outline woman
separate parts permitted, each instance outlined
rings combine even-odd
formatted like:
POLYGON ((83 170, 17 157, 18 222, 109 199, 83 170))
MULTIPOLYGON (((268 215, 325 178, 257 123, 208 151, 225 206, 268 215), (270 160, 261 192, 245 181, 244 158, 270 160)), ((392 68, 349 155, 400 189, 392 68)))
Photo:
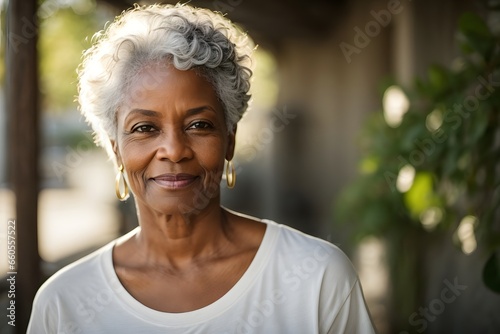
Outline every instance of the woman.
POLYGON ((251 72, 248 66, 250 50, 248 41, 228 20, 207 10, 183 6, 155 6, 135 8, 124 13, 99 36, 93 47, 86 52, 79 74, 79 101, 81 110, 96 132, 96 142, 107 149, 118 168, 116 184, 117 196, 124 201, 128 195, 128 186, 135 197, 139 224, 137 229, 55 274, 40 289, 35 299, 28 333, 372 333, 373 329, 356 274, 346 256, 335 246, 282 225, 237 214, 220 207, 220 184, 226 159, 226 179, 229 187, 234 186, 235 176, 231 161, 234 153, 236 124, 246 110, 251 72))

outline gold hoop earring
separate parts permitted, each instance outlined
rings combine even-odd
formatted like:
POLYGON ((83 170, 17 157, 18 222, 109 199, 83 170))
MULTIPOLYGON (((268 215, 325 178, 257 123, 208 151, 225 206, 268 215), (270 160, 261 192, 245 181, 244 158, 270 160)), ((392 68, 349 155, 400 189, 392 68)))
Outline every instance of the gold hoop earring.
POLYGON ((236 180, 236 174, 234 166, 231 160, 229 160, 228 162, 227 160, 226 170, 226 174, 225 172, 227 185, 230 189, 234 188, 236 180))
POLYGON ((115 182, 115 190, 117 198, 121 201, 124 201, 128 199, 129 195, 129 190, 124 174, 124 168, 122 163, 119 167, 119 169, 115 182), (123 193, 121 192, 120 187, 120 183, 123 182, 123 193))

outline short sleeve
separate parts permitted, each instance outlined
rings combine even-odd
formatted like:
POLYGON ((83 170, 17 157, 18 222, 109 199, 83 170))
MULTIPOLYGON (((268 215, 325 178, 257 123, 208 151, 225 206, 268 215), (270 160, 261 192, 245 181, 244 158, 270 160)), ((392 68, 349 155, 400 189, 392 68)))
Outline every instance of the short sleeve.
POLYGON ((43 309, 41 309, 39 303, 37 299, 35 299, 32 310, 27 331, 27 334, 48 334, 49 332, 48 323, 48 319, 43 309))
POLYGON ((364 298, 361 286, 354 268, 351 262, 343 252, 338 249, 330 255, 329 263, 322 277, 321 289, 319 301, 319 332, 322 334, 344 333, 353 334, 357 333, 362 334, 370 334, 375 332, 364 298))
POLYGON ((327 332, 328 334, 339 333, 358 333, 362 334, 369 333, 375 333, 371 319, 368 311, 365 302, 360 284, 357 279, 351 291, 327 332))

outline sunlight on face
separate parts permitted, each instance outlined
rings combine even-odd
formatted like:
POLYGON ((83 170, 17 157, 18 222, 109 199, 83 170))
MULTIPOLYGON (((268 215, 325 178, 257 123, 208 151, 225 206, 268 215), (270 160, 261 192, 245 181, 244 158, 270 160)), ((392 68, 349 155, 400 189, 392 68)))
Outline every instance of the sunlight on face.
POLYGON ((186 213, 203 210, 210 205, 219 205, 219 185, 224 165, 224 159, 232 159, 234 144, 234 134, 227 132, 223 109, 212 86, 194 70, 180 71, 171 66, 155 65, 144 69, 130 86, 123 105, 117 113, 118 132, 114 146, 119 165, 123 163, 130 186, 137 200, 146 208, 165 213, 186 213))

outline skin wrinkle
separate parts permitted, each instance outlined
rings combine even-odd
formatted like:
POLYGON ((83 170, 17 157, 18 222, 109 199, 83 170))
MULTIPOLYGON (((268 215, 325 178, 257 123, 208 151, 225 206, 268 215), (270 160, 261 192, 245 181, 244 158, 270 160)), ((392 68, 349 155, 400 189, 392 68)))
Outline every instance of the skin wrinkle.
POLYGON ((231 159, 234 153, 235 133, 227 130, 223 108, 211 84, 194 70, 180 71, 170 65, 153 64, 150 71, 145 71, 131 87, 139 92, 135 98, 128 96, 117 113, 117 138, 112 143, 118 163, 123 165, 137 205, 140 228, 133 237, 115 246, 113 256, 115 270, 121 282, 133 297, 150 308, 167 312, 182 312, 197 309, 213 302, 220 298, 236 284, 250 264, 262 240, 265 228, 263 223, 230 213, 220 207, 220 184, 225 159, 231 159), (166 173, 194 175, 194 181, 179 189, 165 188, 153 178, 166 173), (157 73, 157 84, 148 86, 143 83, 151 73, 157 73), (191 212, 180 212, 181 205, 193 203, 191 212), (196 203, 198 196, 203 198, 202 204, 196 203))
POLYGON ((109 27, 94 36, 94 45, 85 52, 83 62, 79 69, 79 100, 82 112, 97 133, 95 142, 106 149, 111 158, 115 158, 107 143, 116 139, 114 114, 121 104, 123 93, 127 88, 128 82, 135 80, 137 67, 141 67, 146 63, 162 60, 169 56, 176 68, 186 70, 199 67, 203 67, 224 107, 227 128, 230 128, 237 123, 247 108, 250 96, 248 93, 251 74, 249 57, 252 52, 252 41, 226 19, 207 11, 194 11, 182 6, 171 6, 163 8, 156 7, 139 11, 133 10, 117 18, 109 27), (107 74, 107 78, 102 75, 107 74))
POLYGON ((250 264, 262 240, 267 225, 259 220, 230 212, 220 206, 220 183, 224 170, 224 161, 233 157, 236 124, 248 107, 251 70, 252 41, 226 18, 210 11, 181 5, 164 5, 138 6, 125 12, 93 37, 93 45, 84 54, 82 63, 78 70, 78 99, 81 111, 94 130, 96 143, 104 148, 117 167, 123 163, 125 177, 134 196, 140 226, 132 237, 120 240, 113 249, 113 266, 125 289, 137 300, 150 308, 167 312, 182 312, 201 308, 219 299, 239 280, 250 264), (124 124, 125 116, 133 109, 147 109, 161 114, 136 115, 137 120, 124 124), (207 105, 213 107, 216 113, 205 110, 186 116, 186 110, 207 105), (169 75, 176 78, 169 83, 169 75))
MULTIPOLYGON (((232 160, 235 145, 236 125, 248 107, 250 82, 251 41, 219 13, 182 4, 141 6, 136 4, 133 9, 125 11, 93 39, 93 46, 86 51, 78 71, 80 110, 95 132, 95 142, 104 148, 113 162, 120 165, 117 181, 117 198, 123 199, 121 188, 123 174, 135 201, 139 227, 56 274, 41 287, 34 300, 28 332, 117 332, 180 331, 295 332, 307 326, 312 332, 325 323, 323 314, 334 311, 336 303, 330 303, 355 273, 343 254, 332 245, 321 247, 339 255, 331 257, 328 251, 321 255, 311 248, 315 244, 319 247, 319 240, 271 221, 254 218, 225 209, 220 205, 220 184, 224 171, 224 160, 232 160), (335 273, 336 279, 328 285, 318 284, 327 270, 335 273), (326 266, 319 266, 317 260, 333 260, 326 266), (299 287, 307 277, 313 284, 299 287), (288 303, 287 292, 297 292, 288 303), (306 305, 312 306, 308 313, 303 310, 306 305)), ((278 125, 282 128, 295 116, 284 112, 278 125)), ((370 321, 360 302, 360 320, 370 321)), ((354 323, 357 312, 344 316, 354 323)), ((362 290, 358 287, 358 300, 362 299, 362 290)), ((370 332, 366 323, 361 332, 370 332)), ((228 187, 234 185, 227 174, 228 187)), ((276 124, 270 123, 271 130, 277 130, 276 124)))
MULTIPOLYGON (((163 133, 157 135, 159 136, 168 136, 179 135, 177 131, 169 131, 169 133, 163 133)), ((164 147, 160 147, 157 153, 163 153, 164 147)), ((131 101, 127 103, 130 105, 134 105, 135 102, 136 104, 136 101, 131 101)), ((127 138, 125 142, 125 143, 129 143, 127 142, 133 139, 132 138, 127 138)), ((206 169, 206 174, 210 176, 210 171, 206 169)), ((213 135, 210 133, 206 134, 204 135, 210 137, 213 135)), ((211 150, 213 146, 209 146, 208 149, 211 150)), ((157 136, 157 140, 161 140, 161 138, 157 136)), ((215 152, 211 152, 210 154, 215 154, 215 152)), ((148 75, 149 71, 144 74, 148 75)), ((210 182, 210 179, 205 180, 210 182)), ((154 71, 154 73, 159 73, 156 71, 154 71)), ((161 77, 157 77, 158 80, 161 77)), ((142 97, 145 94, 141 94, 142 97)), ((224 124, 220 124, 221 127, 224 124)), ((207 137, 203 139, 207 140, 207 137)), ((147 93, 145 93, 146 95, 145 96, 147 97, 147 93)), ((223 161, 221 161, 222 165, 223 161)), ((154 90, 154 88, 151 89, 154 90)), ((173 161, 176 162, 178 161, 173 161)))

